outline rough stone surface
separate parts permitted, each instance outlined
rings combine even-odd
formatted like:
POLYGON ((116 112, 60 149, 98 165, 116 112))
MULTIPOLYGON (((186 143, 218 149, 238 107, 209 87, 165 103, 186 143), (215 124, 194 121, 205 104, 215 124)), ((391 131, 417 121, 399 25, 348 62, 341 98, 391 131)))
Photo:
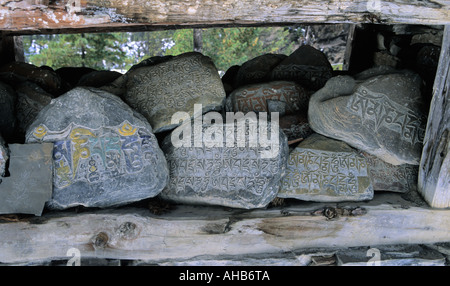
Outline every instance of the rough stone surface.
POLYGON ((306 114, 308 107, 309 96, 303 88, 294 82, 280 81, 272 81, 274 82, 246 85, 235 90, 226 98, 225 109, 227 111, 239 112, 240 111, 245 113, 250 111, 259 112, 268 112, 269 110, 268 101, 279 101, 284 106, 283 110, 274 110, 277 108, 272 108, 272 111, 282 112, 286 114, 291 114, 295 112, 300 112, 306 114))
POLYGON ((15 111, 15 105, 16 99, 14 90, 8 85, 0 82, 0 133, 3 135, 4 139, 8 141, 14 134, 16 124, 15 111))
POLYGON ((143 116, 130 108, 118 97, 95 88, 76 88, 54 100, 40 112, 34 123, 28 128, 26 136, 27 142, 54 142, 53 163, 54 161, 53 198, 48 207, 60 209, 78 205, 89 207, 105 207, 119 205, 155 196, 164 188, 168 180, 168 171, 166 162, 150 126, 143 116))
POLYGON ((225 92, 217 70, 210 58, 195 52, 180 55, 158 64, 137 68, 127 75, 127 88, 125 100, 128 104, 146 117, 153 128, 155 133, 166 131, 175 128, 178 124, 172 124, 171 119, 173 114, 178 111, 188 112, 192 117, 194 104, 202 104, 204 112, 221 109, 225 96, 225 92))
MULTIPOLYGON (((0 135, 0 177, 6 176, 5 175, 6 169, 6 162, 8 161, 9 157, 9 152, 6 146, 6 144, 4 140, 1 136, 1 133, 0 135)), ((1 182, 1 178, 0 179, 0 184, 1 182)))
POLYGON ((313 130, 318 133, 344 142, 356 148, 376 156, 393 165, 408 164, 415 165, 419 164, 426 121, 426 111, 423 107, 423 101, 420 90, 421 80, 419 76, 413 73, 406 71, 379 75, 375 73, 372 77, 364 76, 365 80, 356 80, 349 76, 338 76, 329 80, 325 87, 313 94, 309 103, 308 120, 313 130))
POLYGON ((65 83, 57 73, 51 70, 43 68, 40 68, 34 65, 22 62, 13 62, 0 67, 0 78, 5 82, 14 86, 19 85, 25 81, 31 81, 39 85, 46 91, 54 96, 58 96, 66 91, 67 87, 65 83))
POLYGON ((360 153, 366 158, 368 166, 369 173, 373 187, 375 191, 388 191, 405 193, 413 190, 417 190, 418 170, 418 166, 414 165, 404 164, 395 166, 382 160, 377 157, 364 152, 360 153))
POLYGON ((323 53, 309 45, 303 45, 282 61, 272 70, 271 76, 272 80, 279 80, 294 81, 296 82, 305 88, 311 90, 317 90, 323 87, 328 79, 332 77, 333 70, 331 65, 326 57, 323 53))
POLYGON ((366 159, 355 150, 343 142, 331 139, 318 134, 313 134, 304 140, 290 153, 288 158, 286 175, 282 180, 281 187, 277 197, 286 198, 293 198, 308 201, 332 202, 345 201, 358 201, 369 200, 373 198, 373 189, 368 172, 366 159))
POLYGON ((276 67, 279 63, 287 57, 286 55, 278 54, 265 54, 254 58, 246 62, 242 65, 238 71, 236 81, 236 86, 243 86, 243 85, 259 83, 270 81, 271 77, 271 73, 272 69, 276 67))
MULTIPOLYGON (((282 132, 277 132, 269 123, 269 135, 274 130, 274 136, 278 136, 279 146, 271 145, 267 148, 259 141, 253 147, 250 140, 238 140, 237 134, 239 128, 230 124, 225 124, 217 129, 228 135, 215 141, 207 139, 212 137, 210 131, 213 125, 204 125, 197 129, 194 122, 194 134, 191 138, 191 147, 175 147, 170 135, 164 139, 162 148, 165 153, 170 172, 170 181, 167 187, 160 196, 165 199, 180 203, 219 205, 236 208, 248 209, 265 207, 275 198, 279 189, 279 183, 285 171, 288 148, 286 137, 282 132), (195 134, 202 134, 203 140, 199 146, 195 144, 195 134), (230 133, 235 131, 234 140, 229 139, 230 133), (226 145, 228 140, 234 143, 233 147, 226 145), (271 150, 275 152, 270 155, 263 153, 271 150), (222 145, 211 146, 212 141, 222 145), (227 132, 230 127, 231 132, 227 132)), ((188 121, 172 132, 177 132, 178 128, 185 128, 192 125, 188 121)), ((252 129, 247 126, 247 132, 252 129)))
POLYGON ((10 161, 8 170, 9 176, 1 179, 0 188, 0 213, 4 214, 9 213, 17 213, 41 215, 46 202, 50 200, 52 195, 52 177, 53 173, 52 164, 52 156, 53 144, 49 143, 44 143, 40 144, 9 144, 10 154, 10 161))
POLYGON ((32 82, 25 82, 16 89, 17 97, 16 109, 17 127, 17 131, 23 137, 28 127, 34 120, 40 111, 51 102, 53 96, 46 92, 38 85, 32 82))
POLYGON ((101 71, 93 71, 87 74, 83 75, 80 79, 77 84, 77 86, 81 86, 96 87, 98 88, 103 86, 109 84, 114 81, 122 75, 121 73, 115 71, 111 71, 103 70, 101 71))

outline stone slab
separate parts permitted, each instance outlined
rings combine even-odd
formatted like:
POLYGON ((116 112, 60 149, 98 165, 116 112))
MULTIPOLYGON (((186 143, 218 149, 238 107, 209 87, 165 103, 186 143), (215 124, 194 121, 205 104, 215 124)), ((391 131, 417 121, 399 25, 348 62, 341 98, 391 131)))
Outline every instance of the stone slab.
POLYGON ((349 76, 338 76, 330 79, 324 87, 312 95, 309 103, 308 120, 313 130, 325 136, 344 141, 351 146, 378 157, 387 162, 394 165, 408 164, 418 165, 420 160, 426 121, 426 113, 420 88, 422 81, 418 75, 407 71, 397 71, 389 74, 374 75, 364 80, 356 80, 349 76))
POLYGON ((330 202, 349 201, 362 201, 372 199, 374 194, 367 167, 367 162, 365 158, 359 154, 349 146, 343 142, 331 139, 318 134, 312 134, 300 143, 294 150, 290 152, 287 164, 286 176, 282 180, 281 187, 277 197, 286 198, 293 198, 308 201, 330 202))
MULTIPOLYGON (((274 132, 273 136, 278 136, 279 146, 272 145, 266 146, 259 144, 251 146, 248 139, 242 147, 239 146, 236 133, 233 147, 226 144, 227 136, 223 136, 223 145, 210 146, 207 139, 196 148, 193 141, 190 147, 175 147, 172 141, 171 135, 165 138, 162 147, 165 153, 170 172, 170 182, 160 195, 164 199, 170 200, 178 203, 218 205, 236 208, 250 209, 266 207, 277 195, 280 181, 285 171, 288 149, 287 140, 283 132, 274 132), (273 157, 262 155, 268 148, 274 151, 273 157)), ((229 123, 215 130, 222 130, 223 134, 228 134, 226 129, 231 128, 235 133, 238 128, 229 123)), ((202 125, 199 130, 203 135, 208 134, 210 125, 202 125)), ((191 122, 187 122, 177 128, 187 127, 191 122)), ((271 124, 268 130, 274 130, 271 124)))
POLYGON ((52 159, 53 143, 42 143, 38 144, 9 144, 10 155, 8 172, 9 176, 1 179, 0 188, 0 213, 4 214, 15 213, 32 214, 37 216, 41 215, 46 202, 50 200, 52 196, 52 190, 53 168, 52 159))

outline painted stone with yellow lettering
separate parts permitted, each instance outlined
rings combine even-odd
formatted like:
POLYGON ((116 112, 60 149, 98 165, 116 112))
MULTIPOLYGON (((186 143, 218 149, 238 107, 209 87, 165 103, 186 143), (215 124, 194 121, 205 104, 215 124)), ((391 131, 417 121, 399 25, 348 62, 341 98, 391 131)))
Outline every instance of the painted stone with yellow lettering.
POLYGON ((168 170, 166 161, 150 125, 143 116, 133 110, 118 97, 99 89, 91 88, 76 88, 54 100, 40 112, 33 124, 27 129, 26 142, 54 142, 53 156, 54 174, 53 185, 54 189, 52 200, 46 205, 52 209, 62 209, 80 205, 88 207, 105 207, 121 205, 158 195, 166 185, 168 181, 168 170))

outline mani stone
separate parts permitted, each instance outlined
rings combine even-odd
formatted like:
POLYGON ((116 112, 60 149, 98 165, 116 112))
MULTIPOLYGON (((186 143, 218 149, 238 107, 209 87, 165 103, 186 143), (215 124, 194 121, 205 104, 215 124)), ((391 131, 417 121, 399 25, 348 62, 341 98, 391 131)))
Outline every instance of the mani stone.
POLYGON ((356 80, 349 76, 338 76, 330 79, 324 87, 312 95, 309 103, 308 120, 313 130, 318 133, 345 142, 353 147, 378 157, 387 162, 394 165, 408 164, 415 165, 419 164, 422 151, 422 142, 424 135, 426 120, 425 112, 421 95, 421 80, 419 76, 410 72, 399 72, 389 74, 375 75, 364 80, 356 80))
MULTIPOLYGON (((257 112, 269 112, 268 101, 276 101, 282 103, 282 110, 272 110, 278 112, 287 113, 302 112, 306 114, 308 107, 309 96, 301 86, 293 82, 283 81, 274 81, 272 82, 248 85, 235 89, 227 98, 225 104, 225 110, 228 112, 241 112, 246 113, 250 111, 257 112)), ((275 102, 271 102, 271 104, 275 104, 275 102)))
POLYGON ((343 142, 331 139, 318 134, 312 134, 304 140, 290 153, 288 158, 286 175, 282 180, 281 187, 277 197, 284 198, 292 198, 307 201, 331 202, 348 201, 361 201, 373 199, 374 192, 368 172, 367 163, 366 159, 355 150, 343 142))
POLYGON ((215 110, 221 110, 225 96, 225 91, 216 67, 210 58, 196 52, 190 52, 169 59, 160 63, 148 66, 144 66, 136 69, 127 75, 127 87, 125 100, 128 104, 146 117, 156 133, 170 130, 179 125, 171 122, 172 115, 177 112, 188 112, 192 118, 194 114, 194 104, 202 104, 204 112, 215 110))
POLYGON ((37 216, 41 215, 46 202, 50 200, 52 196, 52 183, 53 169, 52 159, 53 143, 43 143, 41 144, 9 144, 10 153, 8 173, 8 177, 2 178, 0 185, 0 213, 3 214, 13 213, 32 214, 37 216))
POLYGON ((0 132, 6 141, 10 141, 11 137, 13 137, 15 130, 16 123, 15 112, 15 105, 16 99, 14 90, 8 85, 0 82, 0 132))
POLYGON ((295 81, 306 89, 315 91, 323 87, 327 81, 332 77, 333 71, 332 67, 327 58, 322 52, 309 45, 303 45, 282 61, 272 70, 271 75, 272 80, 280 80, 295 81))
POLYGON ((111 83, 121 76, 122 76, 122 74, 118 72, 114 71, 102 70, 100 71, 93 71, 82 76, 79 81, 78 80, 77 86, 81 86, 94 87, 98 88, 111 83))
POLYGON ((25 82, 16 89, 17 96, 16 111, 17 125, 18 131, 23 137, 28 127, 34 120, 42 109, 50 103, 53 97, 48 93, 43 90, 40 86, 32 82, 25 82))
POLYGON ((125 104, 120 98, 99 89, 78 87, 55 99, 41 111, 35 121, 28 129, 26 135, 26 142, 54 142, 53 156, 54 172, 53 184, 54 190, 52 199, 47 206, 52 209, 61 209, 81 205, 87 207, 103 207, 116 206, 156 196, 166 186, 168 179, 168 170, 166 161, 149 124, 144 117, 125 104))
POLYGON ((396 166, 383 161, 377 157, 364 152, 360 152, 366 159, 368 166, 369 173, 374 190, 375 191, 387 191, 405 193, 411 190, 416 190, 418 178, 418 166, 414 165, 404 164, 396 166))
MULTIPOLYGON (((180 128, 184 130, 188 127, 192 126, 190 122, 186 122, 165 138, 162 145, 170 169, 170 182, 160 195, 161 198, 178 203, 212 205, 217 205, 235 208, 249 209, 266 207, 276 196, 278 192, 280 181, 285 172, 288 149, 287 141, 283 132, 276 132, 276 128, 271 124, 266 125, 271 138, 278 138, 278 144, 264 144, 259 135, 257 142, 252 145, 250 140, 238 140, 240 120, 235 124, 225 123, 217 128, 216 132, 223 132, 224 136, 215 138, 211 131, 212 125, 205 124, 196 129, 194 122, 194 135, 189 140, 190 146, 174 146, 172 136, 180 128), (196 134, 201 134, 204 138, 196 146, 195 141, 196 134), (234 141, 231 135, 234 130, 234 141), (231 130, 230 134, 225 130, 231 130)), ((262 121, 258 124, 250 120, 251 124, 245 128, 246 133, 252 132, 250 126, 254 124, 260 127, 262 121)), ((211 112, 204 115, 208 116, 211 112)))
POLYGON ((278 54, 265 54, 254 58, 244 63, 240 68, 237 73, 237 81, 236 85, 239 86, 258 83, 267 82, 271 80, 271 73, 272 69, 276 67, 279 63, 287 57, 286 55, 278 54))

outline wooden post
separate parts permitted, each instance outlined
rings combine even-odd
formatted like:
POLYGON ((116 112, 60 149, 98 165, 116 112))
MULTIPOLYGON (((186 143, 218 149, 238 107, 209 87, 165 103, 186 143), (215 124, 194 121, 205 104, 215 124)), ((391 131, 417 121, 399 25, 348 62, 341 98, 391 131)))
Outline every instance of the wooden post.
POLYGON ((449 91, 450 87, 450 25, 445 25, 439 64, 438 66, 433 89, 433 97, 431 103, 424 141, 424 145, 420 165, 419 172, 418 185, 419 191, 430 206, 438 208, 445 208, 450 207, 450 95, 449 91))

